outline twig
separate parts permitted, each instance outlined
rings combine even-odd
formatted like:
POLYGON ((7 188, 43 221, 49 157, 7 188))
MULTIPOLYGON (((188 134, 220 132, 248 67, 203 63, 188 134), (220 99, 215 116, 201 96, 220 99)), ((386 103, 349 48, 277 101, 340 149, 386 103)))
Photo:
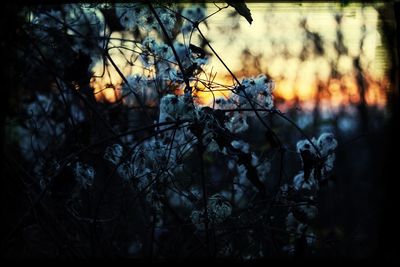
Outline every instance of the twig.
POLYGON ((191 96, 191 89, 189 81, 189 79, 179 57, 169 36, 167 31, 166 30, 157 13, 154 8, 150 2, 148 2, 148 5, 151 11, 155 17, 158 23, 162 30, 168 44, 171 48, 176 59, 180 70, 183 76, 184 81, 186 85, 186 89, 185 90, 189 91, 191 96))
POLYGON ((255 107, 247 93, 238 79, 233 73, 214 49, 206 38, 201 31, 198 25, 194 25, 203 39, 207 45, 217 57, 219 60, 227 70, 237 83, 238 83, 239 87, 244 94, 245 97, 248 101, 255 114, 264 127, 269 131, 270 131, 276 140, 279 146, 282 147, 282 143, 280 139, 272 129, 266 123, 262 118, 255 107))

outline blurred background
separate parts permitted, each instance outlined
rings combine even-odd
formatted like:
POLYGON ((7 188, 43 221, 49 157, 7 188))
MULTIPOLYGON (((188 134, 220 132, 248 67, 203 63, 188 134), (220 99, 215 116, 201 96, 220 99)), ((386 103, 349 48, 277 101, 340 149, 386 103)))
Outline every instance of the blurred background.
MULTIPOLYGON (((399 19, 398 6, 386 3, 268 3, 248 3, 254 20, 250 26, 244 18, 239 18, 228 11, 207 22, 218 27, 210 27, 209 35, 216 51, 223 51, 222 58, 232 71, 240 77, 253 76, 263 73, 275 81, 275 105, 282 111, 287 113, 310 136, 326 131, 334 132, 340 142, 334 174, 334 186, 321 193, 321 223, 327 230, 321 234, 332 239, 333 254, 339 257, 362 258, 395 253, 390 241, 392 233, 391 223, 393 189, 389 189, 394 182, 390 170, 394 169, 396 141, 393 137, 398 115, 398 61, 398 43, 399 31, 394 28, 399 19)), ((229 76, 216 62, 221 81, 229 82, 229 76)), ((204 102, 208 100, 206 92, 204 102)))
MULTIPOLYGON (((221 51, 221 57, 238 77, 255 76, 263 72, 275 82, 275 105, 282 111, 287 113, 310 137, 325 131, 331 131, 337 136, 339 144, 334 173, 334 186, 321 193, 321 223, 327 230, 321 234, 332 239, 332 250, 326 255, 348 258, 367 258, 379 255, 395 255, 392 243, 395 239, 392 215, 393 198, 396 191, 391 170, 395 170, 397 138, 394 129, 397 124, 399 104, 399 49, 399 3, 248 3, 254 20, 251 25, 244 19, 227 10, 220 16, 211 17, 209 35, 216 51, 221 51)), ((213 59, 221 81, 229 83, 229 74, 213 59)), ((204 102, 209 101, 209 94, 204 93, 204 102)), ((216 9, 209 3, 209 10, 216 9)), ((275 121, 276 125, 282 122, 275 121)))
MULTIPOLYGON (((326 256, 361 258, 393 253, 393 248, 388 242, 390 235, 385 229, 390 223, 391 210, 387 206, 392 196, 390 189, 394 179, 389 174, 394 166, 393 148, 396 144, 394 129, 398 114, 398 39, 398 3, 301 3, 291 2, 287 3, 247 3, 253 18, 251 25, 231 9, 226 9, 214 16, 208 18, 202 29, 214 48, 236 76, 241 78, 265 74, 276 83, 274 94, 276 107, 284 112, 310 136, 316 136, 325 131, 333 132, 339 141, 339 146, 334 174, 334 185, 321 192, 321 221, 323 237, 332 241, 326 256)), ((233 85, 234 81, 216 57, 212 57, 205 69, 206 73, 211 71, 216 75, 214 81, 227 86, 233 85)), ((114 73, 111 80, 102 80, 94 84, 101 93, 96 95, 99 101, 112 102, 119 98, 115 88, 105 89, 104 84, 119 81, 118 75, 114 73)), ((292 130, 283 131, 284 124, 280 119, 270 118, 279 134, 285 135, 289 144, 293 145, 302 136, 292 130)), ((229 96, 230 92, 222 89, 213 92, 199 91, 197 95, 199 104, 212 105, 214 96, 229 96)), ((206 3, 207 15, 216 11, 225 3, 206 3)), ((250 138, 257 141, 259 133, 250 138)), ((93 69, 100 72, 100 67, 93 69)))
MULTIPOLYGON (((339 142, 332 183, 321 191, 319 224, 318 233, 327 243, 319 252, 319 257, 363 259, 374 257, 394 258, 397 252, 395 245, 398 239, 396 185, 398 133, 397 127, 399 112, 399 27, 400 19, 399 2, 387 3, 354 3, 350 2, 326 3, 247 3, 253 18, 251 25, 231 9, 224 9, 215 16, 211 16, 201 27, 211 44, 237 77, 242 78, 264 74, 275 82, 275 106, 294 121, 310 136, 317 136, 326 131, 333 132, 339 142)), ((17 18, 7 21, 3 15, 1 25, 8 24, 2 49, 4 54, 3 58, 10 63, 6 73, 7 81, 3 107, 12 107, 18 101, 15 92, 22 93, 21 88, 15 89, 15 85, 20 76, 14 72, 15 48, 6 46, 12 44, 19 24, 17 18)), ((96 100, 106 106, 115 103, 120 97, 121 79, 111 66, 105 76, 91 79, 91 83, 96 100)), ((294 148, 301 135, 278 117, 268 117, 269 121, 290 147, 294 148)), ((214 81, 228 87, 233 85, 234 81, 216 57, 211 57, 210 62, 205 69, 205 73, 216 73, 214 81)), ((10 226, 18 216, 7 217, 11 211, 19 209, 19 195, 15 194, 13 200, 8 199, 15 191, 10 191, 11 185, 3 195, 3 217, 10 226)), ((125 66, 127 54, 113 50, 110 54, 126 75, 133 73, 135 68, 125 66)), ((197 102, 202 105, 212 105, 213 95, 199 88, 197 102)), ((213 14, 223 3, 206 3, 207 14, 213 14)), ((103 71, 101 63, 92 62, 92 70, 96 76, 103 71)), ((7 4, 3 12, 13 14, 19 11, 18 7, 7 4)), ((258 131, 252 131, 247 138, 261 142, 258 131)), ((115 30, 110 37, 125 37, 127 33, 115 30)), ((289 176, 295 173, 299 166, 299 162, 287 170, 289 176)), ((213 91, 217 95, 229 97, 229 90, 213 91)), ((2 117, 2 126, 6 121, 7 113, 12 113, 6 108, 6 116, 2 117)), ((3 153, 8 154, 3 143, 3 153)), ((193 36, 194 42, 198 36, 193 36)))
MULTIPOLYGON (((394 166, 395 156, 391 156, 397 143, 394 132, 398 114, 398 85, 399 81, 398 66, 398 18, 398 3, 361 2, 311 3, 247 3, 253 18, 251 25, 232 9, 224 9, 216 15, 208 18, 201 28, 225 63, 237 77, 242 78, 265 74, 276 83, 274 94, 276 107, 284 112, 310 136, 316 136, 325 131, 333 132, 339 141, 339 146, 334 174, 334 185, 322 193, 321 221, 323 237, 332 240, 333 255, 341 257, 364 258, 374 255, 392 253, 393 249, 387 242, 390 235, 385 229, 390 223, 390 208, 386 206, 391 202, 393 177, 389 174, 394 166)), ((95 96, 99 101, 115 102, 120 94, 114 88, 107 88, 103 85, 121 82, 119 75, 111 72, 110 78, 96 80, 92 83, 99 93, 95 96)), ((234 84, 233 78, 214 55, 204 69, 206 73, 211 71, 215 76, 214 81, 228 87, 234 84)), ((286 136, 287 143, 293 146, 302 135, 292 130, 283 131, 281 127, 290 127, 278 118, 268 118, 280 135, 286 136)), ((213 97, 222 96, 229 97, 230 91, 221 89, 212 91, 197 91, 198 103, 212 106, 213 97)), ((211 14, 227 4, 221 3, 206 3, 207 14, 211 14)), ((192 36, 192 42, 202 44, 199 36, 192 36)), ((93 69, 100 73, 102 64, 93 69)), ((259 140, 257 133, 249 138, 259 140)), ((133 71, 128 69, 127 74, 133 71)))

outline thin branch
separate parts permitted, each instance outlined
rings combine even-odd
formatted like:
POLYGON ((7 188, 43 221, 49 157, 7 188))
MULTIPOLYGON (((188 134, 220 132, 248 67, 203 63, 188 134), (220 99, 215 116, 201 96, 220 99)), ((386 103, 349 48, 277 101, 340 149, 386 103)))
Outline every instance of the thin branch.
POLYGON ((171 48, 176 59, 180 70, 183 76, 184 81, 186 85, 186 89, 184 90, 188 90, 190 93, 191 96, 191 89, 189 81, 189 79, 178 55, 173 44, 171 39, 168 34, 168 33, 160 19, 156 11, 150 2, 148 2, 148 5, 151 11, 155 17, 158 23, 162 30, 168 44, 171 48))

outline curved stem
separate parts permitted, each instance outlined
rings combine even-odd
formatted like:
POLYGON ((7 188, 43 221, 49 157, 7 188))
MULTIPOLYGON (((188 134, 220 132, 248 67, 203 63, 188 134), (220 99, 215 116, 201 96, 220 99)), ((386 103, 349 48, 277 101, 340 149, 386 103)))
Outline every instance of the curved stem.
POLYGON ((186 88, 190 90, 190 95, 191 93, 189 79, 186 74, 185 70, 177 53, 173 45, 172 41, 167 32, 157 13, 151 3, 149 1, 148 5, 151 11, 155 17, 158 23, 162 30, 168 44, 171 48, 174 55, 177 61, 179 68, 182 73, 184 81, 186 85, 186 88))

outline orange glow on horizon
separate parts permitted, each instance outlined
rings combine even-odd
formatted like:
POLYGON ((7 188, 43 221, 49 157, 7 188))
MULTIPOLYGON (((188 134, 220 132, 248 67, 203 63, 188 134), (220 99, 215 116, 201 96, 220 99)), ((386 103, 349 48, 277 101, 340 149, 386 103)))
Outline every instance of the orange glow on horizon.
POLYGON ((93 91, 95 97, 98 102, 104 102, 113 103, 120 99, 121 95, 120 91, 121 87, 121 83, 119 83, 115 85, 111 85, 103 79, 99 78, 92 78, 90 85, 92 87, 93 91))
MULTIPOLYGON (((367 105, 383 108, 386 104, 386 91, 390 83, 385 75, 386 68, 380 62, 386 59, 377 57, 382 48, 381 36, 378 30, 379 15, 372 6, 364 6, 357 4, 350 4, 344 8, 337 4, 304 4, 300 6, 287 3, 270 4, 248 3, 254 20, 250 26, 245 19, 239 18, 240 27, 235 31, 229 32, 222 38, 218 26, 230 28, 232 20, 227 12, 222 12, 217 16, 211 16, 206 22, 216 27, 202 28, 203 32, 210 38, 212 45, 239 79, 259 75, 261 70, 267 73, 275 83, 274 96, 278 103, 282 100, 283 106, 288 107, 298 103, 308 103, 304 106, 313 106, 317 101, 332 108, 359 103, 364 100, 367 105), (300 54, 303 48, 310 52, 312 47, 304 38, 304 31, 298 22, 307 17, 308 30, 318 33, 325 42, 325 52, 324 56, 313 54, 305 59, 301 59, 300 54), (337 23, 334 18, 335 13, 342 14, 342 25, 343 41, 348 48, 348 54, 337 55, 333 46, 336 36, 337 23), (362 74, 365 91, 362 98, 354 62, 355 57, 362 58, 364 72, 362 74), (244 59, 240 55, 245 48, 253 55, 263 54, 257 66, 253 61, 244 59), (362 35, 362 24, 368 32, 361 53, 360 42, 362 35), (234 46, 230 40, 228 36, 235 36, 234 46), (332 77, 333 67, 338 74, 332 77)), ((210 58, 209 63, 204 69, 212 66, 213 73, 219 73, 215 78, 212 92, 202 84, 193 82, 196 86, 194 92, 195 99, 198 104, 212 106, 214 98, 227 97, 232 93, 226 87, 231 88, 233 84, 232 76, 224 76, 227 72, 214 56, 210 58)), ((93 78, 91 82, 97 101, 112 103, 122 98, 121 89, 122 79, 111 65, 106 67, 107 71, 103 72, 103 65, 99 63, 91 70, 98 76, 103 78, 93 78)), ((134 66, 127 66, 125 58, 133 58, 128 49, 123 51, 123 55, 116 49, 111 49, 110 55, 125 77, 135 73, 154 77, 154 70, 145 70, 138 59, 134 66)), ((130 32, 113 32, 110 46, 129 46, 117 38, 135 39, 130 32)), ((206 5, 209 13, 215 12, 216 7, 211 3, 206 5)), ((178 88, 174 93, 179 94, 184 93, 178 88)), ((177 40, 182 42, 182 36, 177 36, 177 40)))
MULTIPOLYGON (((324 103, 328 103, 332 108, 336 108, 342 105, 358 104, 361 100, 359 87, 355 75, 345 75, 339 79, 335 78, 330 78, 326 83, 315 81, 308 83, 305 82, 297 84, 290 80, 281 80, 275 81, 275 88, 273 93, 274 97, 283 100, 289 104, 296 100, 302 102, 312 102, 318 99, 323 99, 324 103)), ((97 101, 104 102, 113 103, 121 99, 121 90, 122 78, 116 76, 112 77, 115 83, 111 85, 108 78, 92 78, 91 84, 97 101)), ((368 106, 376 106, 382 108, 386 105, 386 99, 385 90, 388 86, 388 81, 384 79, 382 81, 374 80, 369 74, 364 74, 365 82, 367 86, 364 97, 368 106)), ((214 98, 225 97, 229 97, 231 93, 229 90, 218 90, 211 92, 198 82, 194 95, 198 104, 212 106, 214 98)), ((232 79, 228 77, 223 78, 219 77, 214 81, 220 84, 230 84, 232 79)), ((177 89, 174 93, 178 95, 183 94, 183 90, 177 89)))
MULTIPOLYGON (((359 87, 354 73, 345 75, 340 78, 331 78, 326 82, 312 80, 308 81, 303 80, 297 83, 292 80, 284 79, 275 81, 275 88, 273 92, 274 97, 285 101, 285 106, 291 106, 294 102, 299 101, 302 103, 307 102, 315 102, 317 99, 324 100, 323 103, 329 103, 329 107, 336 108, 343 105, 358 104, 361 100, 359 87)), ((107 76, 92 78, 90 85, 93 89, 97 101, 104 102, 113 103, 121 99, 122 78, 115 72, 110 71, 111 77, 105 77, 107 76)), ((194 94, 197 104, 212 106, 214 98, 225 97, 230 97, 231 91, 222 89, 224 85, 232 84, 232 79, 230 76, 222 77, 217 75, 214 82, 222 85, 218 87, 212 92, 200 83, 194 83, 190 84, 195 88, 194 94)), ((364 96, 367 105, 382 108, 386 105, 386 97, 385 90, 388 86, 388 81, 385 79, 380 80, 373 79, 371 75, 364 73, 366 88, 364 96)), ((177 89, 173 92, 178 95, 183 94, 183 90, 177 89)), ((238 72, 238 78, 241 80, 243 73, 238 72)))

